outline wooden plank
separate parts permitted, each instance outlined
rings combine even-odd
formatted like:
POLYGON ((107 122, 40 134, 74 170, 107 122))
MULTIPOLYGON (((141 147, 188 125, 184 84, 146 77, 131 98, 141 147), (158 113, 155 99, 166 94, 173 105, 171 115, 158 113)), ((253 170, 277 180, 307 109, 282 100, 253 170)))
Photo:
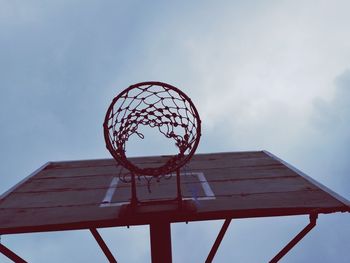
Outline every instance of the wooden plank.
POLYGON ((213 191, 216 195, 239 194, 264 193, 269 193, 280 192, 287 191, 285 192, 295 191, 312 190, 316 190, 317 187, 307 183, 303 180, 294 176, 293 178, 285 178, 263 179, 258 181, 260 182, 243 180, 244 181, 235 181, 213 182, 211 183, 211 187, 213 191))
POLYGON ((50 164, 49 162, 47 163, 46 163, 39 168, 28 176, 26 177, 18 183, 12 187, 7 191, 3 193, 0 197, 0 203, 8 197, 12 192, 17 190, 22 185, 30 180, 41 171, 47 168, 50 164))
POLYGON ((35 193, 12 193, 11 198, 5 199, 0 208, 14 208, 18 207, 21 208, 42 207, 65 206, 76 206, 90 204, 99 204, 103 198, 105 194, 105 189, 99 189, 95 190, 88 190, 80 192, 74 191, 51 192, 35 193))
POLYGON ((84 177, 100 175, 117 175, 121 172, 121 167, 116 167, 118 166, 110 165, 112 166, 108 166, 86 167, 78 167, 62 169, 46 169, 41 172, 40 173, 40 178, 44 179, 47 178, 60 178, 65 177, 69 178, 76 177, 84 177))
POLYGON ((30 183, 24 184, 15 191, 18 193, 23 193, 30 192, 28 193, 52 192, 73 191, 80 191, 92 189, 107 189, 110 182, 115 176, 113 175, 104 175, 102 176, 98 176, 82 178, 68 178, 64 177, 60 178, 54 177, 56 178, 49 178, 41 179, 38 177, 33 178, 30 183))
POLYGON ((214 200, 198 201, 204 205, 198 206, 198 213, 211 211, 242 210, 266 209, 277 208, 309 208, 311 213, 314 209, 325 208, 344 208, 344 206, 335 199, 330 197, 326 193, 321 190, 306 190, 304 191, 280 192, 267 193, 237 194, 220 195, 214 200))
MULTIPOLYGON (((84 222, 93 222, 104 221, 107 219, 115 220, 119 214, 120 207, 106 207, 101 209, 97 206, 79 206, 77 207, 55 207, 47 208, 27 209, 29 208, 22 209, 18 208, 14 209, 0 209, 1 216, 0 217, 0 233, 6 233, 10 228, 13 232, 15 228, 25 228, 32 229, 36 227, 46 228, 51 225, 66 225, 66 230, 68 225, 76 223, 84 226, 84 222)), ((74 229, 80 229, 77 225, 74 229)), ((26 232, 32 232, 27 230, 26 232)))
MULTIPOLYGON (((266 154, 262 151, 256 152, 240 152, 234 153, 230 152, 207 154, 196 154, 190 161, 190 163, 204 162, 213 161, 220 162, 223 160, 228 158, 232 160, 260 158, 266 158, 266 154)), ((113 166, 118 165, 114 159, 96 159, 94 160, 79 160, 71 161, 51 162, 49 169, 61 169, 78 168, 82 168, 108 166, 113 166)), ((169 157, 166 156, 153 156, 149 157, 133 157, 129 159, 136 164, 141 164, 158 163, 163 161, 169 157)))

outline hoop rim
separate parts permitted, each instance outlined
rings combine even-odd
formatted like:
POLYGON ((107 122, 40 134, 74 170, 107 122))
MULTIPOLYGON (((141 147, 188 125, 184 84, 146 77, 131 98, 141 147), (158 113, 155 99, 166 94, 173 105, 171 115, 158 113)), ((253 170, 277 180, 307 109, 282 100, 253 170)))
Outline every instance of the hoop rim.
POLYGON ((201 134, 201 120, 198 112, 194 104, 190 98, 182 91, 174 86, 167 83, 156 81, 147 81, 134 84, 123 90, 116 96, 113 99, 107 110, 104 121, 103 125, 104 133, 104 138, 106 143, 106 147, 115 160, 120 164, 131 172, 139 175, 158 176, 171 173, 179 169, 187 163, 191 159, 195 152, 198 146, 200 140, 201 134), (181 155, 179 154, 168 155, 173 157, 169 159, 167 163, 163 164, 162 166, 149 168, 141 168, 129 161, 125 153, 121 156, 116 152, 115 148, 112 143, 110 138, 110 134, 108 126, 108 122, 110 118, 112 110, 115 104, 124 94, 128 94, 129 91, 135 88, 141 87, 142 86, 158 86, 169 89, 174 91, 184 98, 187 101, 193 112, 196 120, 196 136, 193 145, 190 149, 189 153, 183 157, 181 157, 179 163, 174 167, 166 166, 170 161, 175 159, 175 157, 181 155))

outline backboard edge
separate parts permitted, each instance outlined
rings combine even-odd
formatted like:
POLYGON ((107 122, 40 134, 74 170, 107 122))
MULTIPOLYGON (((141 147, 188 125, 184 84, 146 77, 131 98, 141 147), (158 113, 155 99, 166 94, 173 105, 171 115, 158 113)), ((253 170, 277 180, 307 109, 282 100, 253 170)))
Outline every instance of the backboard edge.
POLYGON ((311 183, 315 185, 332 196, 334 198, 348 207, 348 212, 350 212, 350 201, 348 200, 344 197, 338 194, 326 186, 319 182, 314 179, 298 169, 292 165, 281 159, 270 152, 265 150, 263 150, 263 152, 272 158, 280 162, 287 167, 298 174, 311 183))
POLYGON ((9 189, 0 195, 0 202, 4 200, 7 196, 17 188, 24 184, 26 182, 31 178, 40 172, 44 169, 51 164, 51 162, 47 162, 27 176, 20 181, 9 189))

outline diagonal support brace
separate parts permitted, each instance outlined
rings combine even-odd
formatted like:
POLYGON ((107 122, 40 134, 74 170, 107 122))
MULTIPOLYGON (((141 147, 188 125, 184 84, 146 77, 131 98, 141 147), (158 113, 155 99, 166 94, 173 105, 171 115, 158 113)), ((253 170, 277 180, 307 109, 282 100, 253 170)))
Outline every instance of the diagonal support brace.
POLYGON ((227 229, 228 229, 230 223, 232 219, 230 218, 231 219, 226 219, 216 239, 208 256, 205 262, 206 263, 211 263, 213 260, 218 249, 225 234, 227 229))
POLYGON ((111 263, 117 263, 117 262, 113 255, 104 241, 101 236, 95 228, 91 228, 90 231, 94 237, 100 247, 109 261, 111 263))
POLYGON ((290 251, 302 238, 308 234, 308 232, 316 226, 316 222, 318 217, 318 214, 310 214, 310 223, 301 231, 279 252, 269 263, 276 263, 290 251))
POLYGON ((13 262, 18 263, 26 263, 28 262, 24 260, 12 251, 5 246, 1 244, 0 245, 0 252, 7 257, 13 261, 13 262))

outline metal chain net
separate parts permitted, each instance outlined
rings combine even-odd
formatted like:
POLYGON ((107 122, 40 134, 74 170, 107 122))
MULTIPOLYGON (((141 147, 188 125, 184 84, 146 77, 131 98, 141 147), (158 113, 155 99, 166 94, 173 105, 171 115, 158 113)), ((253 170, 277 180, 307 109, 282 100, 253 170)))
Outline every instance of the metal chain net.
POLYGON ((188 154, 193 153, 198 143, 200 135, 200 120, 197 112, 189 98, 186 95, 176 88, 164 83, 154 82, 136 84, 123 91, 113 101, 107 113, 104 126, 105 128, 105 136, 110 142, 110 146, 114 149, 109 149, 114 157, 130 170, 133 172, 140 172, 150 175, 159 175, 176 169, 188 154), (165 165, 157 168, 142 168, 132 165, 127 160, 126 153, 126 143, 132 135, 136 135, 143 139, 144 135, 139 130, 142 125, 158 129, 161 134, 174 141, 178 150, 178 154, 169 159, 165 165))

